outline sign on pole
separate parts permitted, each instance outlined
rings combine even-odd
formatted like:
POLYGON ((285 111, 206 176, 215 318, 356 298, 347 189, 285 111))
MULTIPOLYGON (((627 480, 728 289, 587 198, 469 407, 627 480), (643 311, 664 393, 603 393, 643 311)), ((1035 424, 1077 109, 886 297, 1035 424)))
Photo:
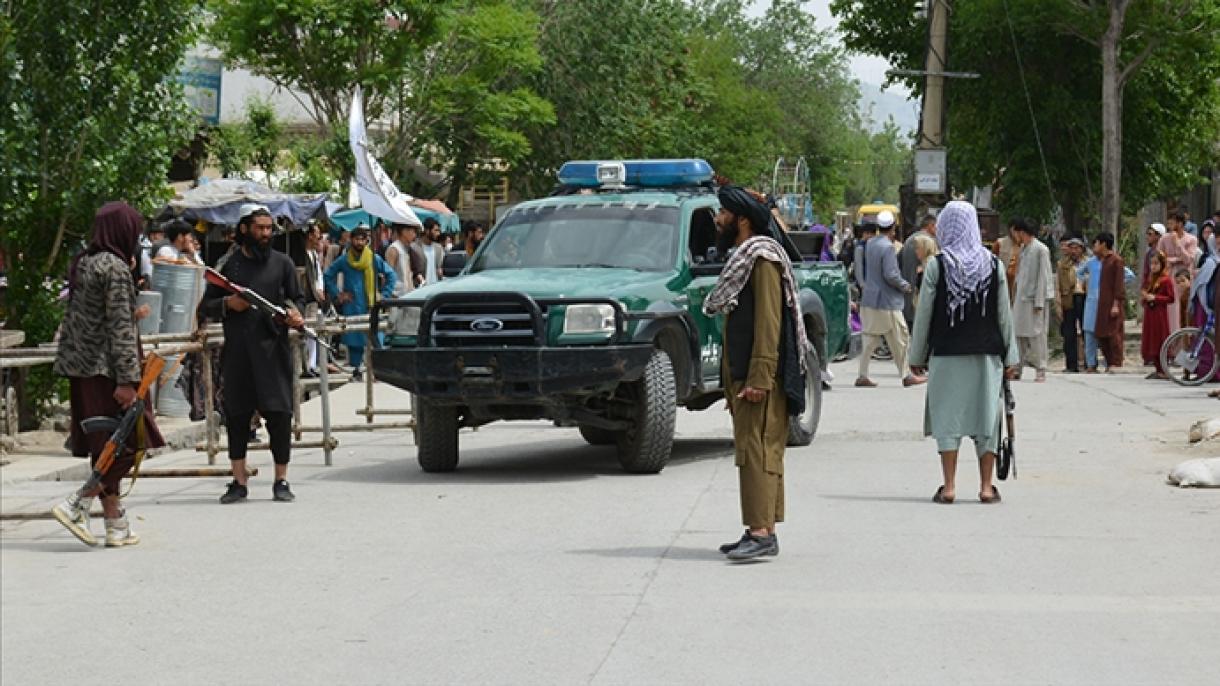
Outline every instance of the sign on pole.
POLYGON ((915 149, 914 154, 915 192, 922 194, 944 194, 947 189, 946 179, 947 175, 946 150, 942 148, 935 149, 915 149))
POLYGON ((177 81, 183 85, 187 102, 197 110, 206 124, 218 125, 220 121, 220 101, 222 74, 222 61, 219 59, 195 55, 187 55, 177 76, 177 81))

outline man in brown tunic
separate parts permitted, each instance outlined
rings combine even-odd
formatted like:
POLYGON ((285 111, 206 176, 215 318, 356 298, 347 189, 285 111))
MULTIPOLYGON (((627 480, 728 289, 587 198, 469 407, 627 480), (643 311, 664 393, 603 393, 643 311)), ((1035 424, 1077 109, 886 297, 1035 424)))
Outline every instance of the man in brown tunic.
POLYGON ((1124 266, 1122 258, 1113 250, 1114 238, 1112 234, 1106 232, 1098 235, 1093 244, 1094 255, 1101 261, 1102 268, 1096 317, 1095 333, 1099 348, 1105 357, 1108 370, 1123 366, 1124 354, 1125 293, 1124 266))
POLYGON ((736 251, 704 306, 709 314, 726 314, 722 367, 728 408, 732 412, 743 522, 747 528, 740 540, 719 547, 731 560, 746 560, 779 554, 775 525, 784 519, 783 460, 788 431, 791 390, 784 360, 796 360, 795 341, 806 340, 799 316, 785 316, 785 308, 795 308, 794 286, 790 262, 782 246, 769 234, 770 214, 764 205, 743 189, 731 186, 720 189, 721 210, 717 216, 718 246, 723 254, 733 247, 736 251), (789 336, 784 335, 786 325, 794 328, 789 336))

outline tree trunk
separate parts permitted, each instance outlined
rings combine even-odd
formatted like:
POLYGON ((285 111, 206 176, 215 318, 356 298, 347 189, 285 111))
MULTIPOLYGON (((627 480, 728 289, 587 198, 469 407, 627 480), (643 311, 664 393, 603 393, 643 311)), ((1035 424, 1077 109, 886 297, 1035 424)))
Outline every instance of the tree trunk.
POLYGON ((1101 51, 1103 75, 1102 84, 1102 116, 1103 138, 1101 219, 1101 230, 1113 232, 1117 239, 1120 230, 1122 159, 1122 104, 1123 86, 1120 64, 1119 44, 1122 37, 1124 18, 1130 0, 1112 0, 1109 4, 1109 20, 1107 28, 1101 39, 1101 51))

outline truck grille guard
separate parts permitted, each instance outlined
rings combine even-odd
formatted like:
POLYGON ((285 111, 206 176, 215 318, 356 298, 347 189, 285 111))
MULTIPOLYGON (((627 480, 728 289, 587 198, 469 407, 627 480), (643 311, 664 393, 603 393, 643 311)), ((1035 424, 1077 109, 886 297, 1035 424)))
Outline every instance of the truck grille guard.
MULTIPOLYGON (((547 324, 551 307, 581 304, 607 304, 614 309, 616 326, 607 343, 613 345, 624 341, 627 322, 662 318, 675 313, 627 312, 619 301, 609 298, 555 298, 535 299, 521 292, 504 291, 481 293, 443 293, 435 295, 423 303, 417 337, 417 347, 510 347, 547 347, 547 324)), ((370 329, 378 330, 383 311, 397 307, 420 306, 419 302, 406 299, 388 299, 375 304, 370 314, 370 329)))

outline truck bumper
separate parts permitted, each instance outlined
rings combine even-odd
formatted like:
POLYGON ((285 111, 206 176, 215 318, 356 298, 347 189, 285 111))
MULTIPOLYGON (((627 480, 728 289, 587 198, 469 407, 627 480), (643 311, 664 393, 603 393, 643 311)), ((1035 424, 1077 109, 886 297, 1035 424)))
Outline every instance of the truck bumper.
POLYGON ((422 397, 444 403, 459 404, 512 401, 530 402, 561 394, 590 393, 620 381, 634 381, 641 377, 654 348, 650 344, 532 348, 385 348, 372 350, 373 364, 377 378, 422 397))

